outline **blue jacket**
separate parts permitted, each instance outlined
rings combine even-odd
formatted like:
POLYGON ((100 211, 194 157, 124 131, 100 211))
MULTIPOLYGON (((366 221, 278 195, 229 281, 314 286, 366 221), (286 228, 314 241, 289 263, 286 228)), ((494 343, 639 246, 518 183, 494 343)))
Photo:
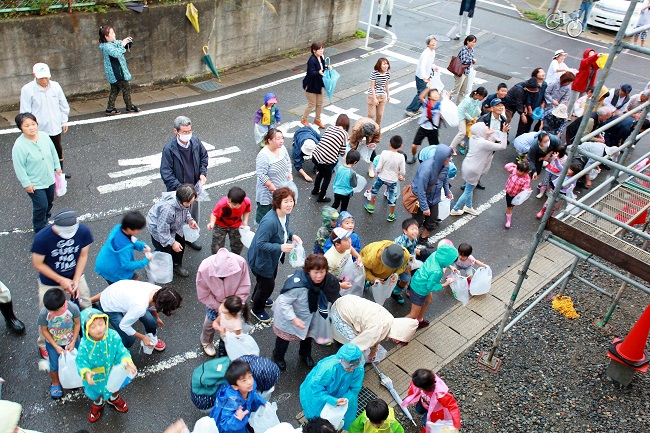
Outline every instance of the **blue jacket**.
MULTIPOLYGON (((183 183, 184 173, 184 169, 182 159, 178 149, 177 138, 175 135, 163 148, 160 169, 161 177, 167 188, 168 192, 174 191, 183 183)), ((192 184, 198 183, 200 173, 207 176, 208 160, 208 153, 199 138, 193 135, 190 141, 194 165, 194 173, 196 173, 196 178, 192 184)))
POLYGON ((411 185, 413 193, 418 197, 420 208, 423 211, 429 210, 430 206, 437 204, 440 200, 441 190, 444 186, 446 196, 450 193, 447 179, 448 167, 444 165, 445 160, 451 157, 451 150, 448 145, 439 144, 433 157, 426 160, 421 163, 417 170, 411 185))
POLYGON ((343 430, 347 430, 356 417, 358 402, 358 395, 362 387, 364 376, 364 369, 363 354, 359 347, 351 343, 347 343, 340 348, 336 354, 322 359, 309 373, 300 387, 300 401, 306 420, 319 416, 326 403, 334 406, 339 398, 346 398, 348 402, 348 408, 344 418, 343 430), (360 363, 352 372, 346 371, 341 363, 341 359, 350 360, 362 359, 360 363))
POLYGON ((115 282, 132 278, 135 270, 143 268, 149 263, 149 259, 135 260, 134 250, 143 251, 147 243, 140 241, 133 242, 121 232, 121 224, 116 224, 109 234, 105 244, 102 247, 97 257, 95 265, 95 272, 108 281, 115 282), (113 245, 113 241, 117 235, 124 237, 122 244, 126 244, 121 248, 116 250, 113 245))
POLYGON ((124 76, 124 80, 130 81, 132 77, 128 69, 124 53, 126 52, 126 48, 122 46, 122 40, 115 40, 117 41, 101 43, 99 46, 103 54, 103 64, 106 77, 110 84, 116 83, 118 81, 114 73, 110 58, 112 57, 118 60, 124 76))
MULTIPOLYGON (((273 278, 279 262, 283 254, 281 250, 281 246, 284 240, 284 230, 275 210, 270 210, 262 219, 249 248, 248 253, 248 262, 251 271, 258 275, 268 278, 273 278)), ((286 224, 288 235, 288 242, 290 242, 293 235, 289 227, 290 219, 290 215, 286 215, 286 224)))
POLYGON ((292 157, 294 161, 294 168, 298 171, 303 168, 304 158, 302 151, 302 146, 305 140, 310 139, 314 140, 317 144, 320 140, 322 136, 317 132, 310 126, 303 126, 294 132, 293 144, 292 153, 292 157))
POLYGON ((265 399, 256 392, 256 383, 254 382, 252 391, 248 393, 248 398, 244 399, 239 391, 233 389, 231 385, 227 383, 222 384, 217 391, 215 405, 209 416, 214 419, 216 425, 220 433, 246 433, 246 428, 251 412, 257 411, 259 407, 267 403, 265 399), (243 411, 250 411, 241 421, 234 416, 240 406, 243 411))

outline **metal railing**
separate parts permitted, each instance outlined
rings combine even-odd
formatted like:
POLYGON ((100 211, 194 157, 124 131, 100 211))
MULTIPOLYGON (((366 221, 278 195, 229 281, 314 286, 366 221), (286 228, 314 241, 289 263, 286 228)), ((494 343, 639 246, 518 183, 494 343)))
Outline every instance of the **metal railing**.
POLYGON ((146 7, 148 0, 120 0, 98 1, 83 1, 79 2, 71 0, 0 0, 0 14, 23 13, 41 11, 56 12, 64 10, 71 12, 75 8, 79 8, 95 6, 104 6, 109 7, 113 6, 122 7, 126 2, 137 3, 143 3, 146 7))

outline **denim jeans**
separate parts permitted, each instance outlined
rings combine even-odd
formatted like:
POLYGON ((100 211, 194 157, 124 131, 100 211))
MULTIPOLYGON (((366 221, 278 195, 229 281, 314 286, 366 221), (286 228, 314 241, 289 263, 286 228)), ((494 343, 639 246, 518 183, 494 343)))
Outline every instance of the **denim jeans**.
POLYGON ((420 95, 427 85, 425 81, 416 76, 415 78, 416 84, 416 94, 406 110, 414 113, 418 111, 421 107, 422 103, 419 98, 420 95))
POLYGON ((582 19, 582 24, 584 29, 586 29, 587 21, 591 10, 593 6, 593 3, 585 1, 583 1, 580 5, 578 18, 580 18, 583 14, 584 12, 584 16, 582 19))
POLYGON ((38 232, 46 226, 51 215, 51 211, 53 204, 55 192, 55 184, 51 184, 48 188, 42 189, 35 189, 34 192, 28 195, 32 201, 33 207, 33 226, 34 232, 38 232))
POLYGON ((474 207, 472 204, 473 192, 477 185, 473 185, 466 182, 464 192, 459 198, 457 202, 453 208, 455 210, 461 210, 464 205, 470 208, 474 207))
MULTIPOLYGON (((118 312, 104 312, 108 316, 110 324, 113 328, 120 336, 125 347, 130 348, 134 344, 136 337, 127 335, 120 329, 120 323, 125 314, 118 312)), ((150 311, 148 311, 138 320, 144 325, 145 333, 149 333, 155 336, 157 328, 157 321, 150 311)))

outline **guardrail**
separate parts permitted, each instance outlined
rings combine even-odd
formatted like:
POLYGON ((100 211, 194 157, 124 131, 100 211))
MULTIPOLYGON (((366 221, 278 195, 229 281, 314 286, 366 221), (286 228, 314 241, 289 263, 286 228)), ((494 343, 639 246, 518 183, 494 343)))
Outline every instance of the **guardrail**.
POLYGON ((73 0, 0 0, 0 14, 25 13, 40 11, 47 13, 54 13, 65 10, 70 13, 75 8, 80 8, 96 6, 104 6, 108 7, 115 6, 123 9, 126 8, 125 3, 142 3, 145 7, 149 1, 145 0, 103 1, 73 2, 73 0))

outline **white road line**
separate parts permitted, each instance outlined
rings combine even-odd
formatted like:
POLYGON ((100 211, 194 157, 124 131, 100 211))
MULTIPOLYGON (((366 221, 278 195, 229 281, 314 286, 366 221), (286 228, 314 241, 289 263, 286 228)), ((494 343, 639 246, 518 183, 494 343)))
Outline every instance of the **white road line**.
POLYGON ((511 6, 500 4, 485 0, 477 0, 478 3, 482 3, 509 10, 512 10, 517 11, 517 8, 511 5, 511 6))
POLYGON ((219 181, 204 185, 203 189, 207 189, 212 188, 218 186, 229 184, 240 180, 247 179, 252 177, 255 176, 256 172, 252 171, 253 172, 244 173, 237 176, 231 178, 225 179, 219 181))
MULTIPOLYGON (((437 242, 445 238, 449 235, 462 227, 476 217, 468 214, 453 222, 454 223, 444 229, 429 237, 429 242, 432 244, 437 244, 437 242)), ((489 209, 494 204, 504 199, 506 192, 501 190, 501 192, 493 196, 485 203, 475 208, 478 212, 482 213, 489 209)), ((456 217, 450 216, 447 218, 454 218, 456 217)))
MULTIPOLYGON (((384 49, 380 51, 388 57, 393 57, 398 59, 413 64, 418 64, 418 59, 395 52, 387 49, 384 49)), ((438 70, 438 72, 444 75, 453 76, 451 72, 450 72, 445 68, 441 66, 438 70)), ((486 80, 476 77, 473 82, 480 85, 486 83, 486 80)))

